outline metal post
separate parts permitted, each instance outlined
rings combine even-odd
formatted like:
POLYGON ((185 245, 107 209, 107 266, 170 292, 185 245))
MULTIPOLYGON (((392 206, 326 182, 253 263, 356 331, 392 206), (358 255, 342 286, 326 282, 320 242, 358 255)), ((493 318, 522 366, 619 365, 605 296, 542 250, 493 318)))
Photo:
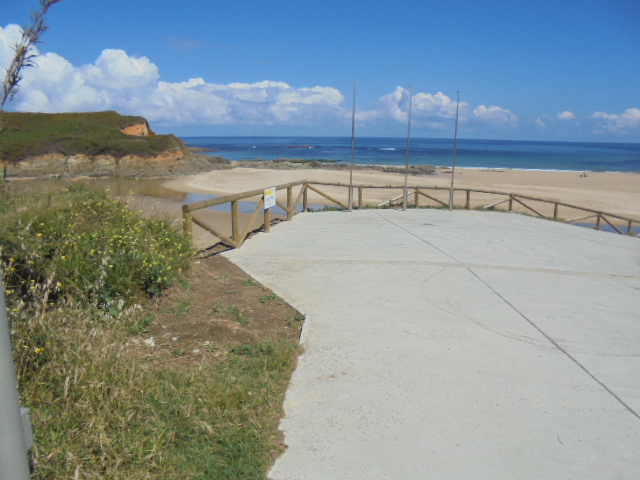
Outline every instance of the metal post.
POLYGON ((458 127, 459 105, 459 101, 460 95, 458 90, 457 95, 456 112, 455 127, 455 131, 454 150, 452 164, 452 170, 451 185, 449 206, 449 210, 453 210, 454 198, 454 182, 456 159, 457 155, 458 143, 458 127))
POLYGON ((412 104, 412 86, 410 86, 409 102, 408 119, 408 128, 407 151, 407 156, 405 170, 405 178, 403 196, 403 205, 402 210, 406 211, 407 207, 408 197, 407 182, 408 184, 408 173, 410 161, 410 150, 411 128, 412 104))
POLYGON ((17 381, 14 367, 10 333, 6 311, 3 285, 0 280, 0 424, 0 464, 2 471, 2 478, 17 480, 30 480, 29 464, 25 438, 21 417, 17 389, 17 381))
POLYGON ((353 102, 352 121, 351 155, 349 193, 348 198, 349 212, 351 212, 353 208, 354 199, 353 198, 353 173, 354 161, 355 139, 355 122, 356 100, 356 91, 357 85, 354 80, 353 102))

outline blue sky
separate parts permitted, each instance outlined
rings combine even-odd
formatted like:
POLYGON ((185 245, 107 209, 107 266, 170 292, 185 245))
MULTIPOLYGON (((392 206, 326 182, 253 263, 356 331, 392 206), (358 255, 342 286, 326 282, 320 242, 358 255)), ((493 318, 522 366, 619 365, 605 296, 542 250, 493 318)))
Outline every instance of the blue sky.
MULTIPOLYGON (((40 46, 39 68, 27 71, 19 93, 9 110, 52 112, 110 110, 145 116, 158 133, 174 132, 180 135, 350 135, 354 80, 357 81, 357 134, 363 136, 405 136, 407 129, 409 87, 413 90, 412 135, 423 137, 451 137, 454 130, 456 90, 461 92, 460 138, 640 142, 640 2, 636 0, 507 0, 389 1, 183 0, 112 0, 106 1, 64 0, 53 6, 48 16, 49 27, 40 46)), ((37 0, 2 0, 0 7, 0 74, 11 58, 11 47, 37 0)))

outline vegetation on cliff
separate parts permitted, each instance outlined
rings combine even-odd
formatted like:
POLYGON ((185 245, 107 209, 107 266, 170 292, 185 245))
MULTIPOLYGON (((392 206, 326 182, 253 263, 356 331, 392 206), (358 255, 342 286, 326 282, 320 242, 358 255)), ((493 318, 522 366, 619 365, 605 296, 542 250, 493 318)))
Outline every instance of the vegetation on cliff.
POLYGON ((0 159, 16 164, 26 158, 56 153, 67 155, 108 155, 119 158, 129 155, 135 155, 146 158, 152 157, 165 152, 179 152, 185 149, 184 143, 173 135, 156 135, 152 134, 147 137, 127 135, 121 131, 128 126, 147 123, 144 118, 136 116, 124 116, 112 111, 101 112, 52 114, 8 112, 4 113, 4 128, 0 135, 0 159))

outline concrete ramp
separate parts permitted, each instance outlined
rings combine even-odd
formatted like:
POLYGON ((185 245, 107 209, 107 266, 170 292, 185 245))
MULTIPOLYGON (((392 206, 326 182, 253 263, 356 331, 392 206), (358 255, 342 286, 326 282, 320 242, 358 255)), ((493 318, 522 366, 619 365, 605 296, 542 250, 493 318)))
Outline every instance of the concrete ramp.
POLYGON ((640 240, 514 214, 473 211, 409 210, 367 210, 363 211, 303 214, 247 241, 241 248, 225 254, 235 263, 307 315, 302 338, 304 349, 287 395, 282 427, 288 447, 269 474, 274 480, 401 479, 640 479, 640 240))

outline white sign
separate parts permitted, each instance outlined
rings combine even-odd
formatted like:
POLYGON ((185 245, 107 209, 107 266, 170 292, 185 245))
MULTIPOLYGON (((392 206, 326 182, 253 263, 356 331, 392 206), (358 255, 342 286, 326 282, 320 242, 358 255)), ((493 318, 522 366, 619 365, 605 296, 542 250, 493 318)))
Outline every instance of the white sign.
POLYGON ((272 207, 276 205, 276 191, 275 187, 273 187, 264 190, 264 208, 267 209, 272 207))

